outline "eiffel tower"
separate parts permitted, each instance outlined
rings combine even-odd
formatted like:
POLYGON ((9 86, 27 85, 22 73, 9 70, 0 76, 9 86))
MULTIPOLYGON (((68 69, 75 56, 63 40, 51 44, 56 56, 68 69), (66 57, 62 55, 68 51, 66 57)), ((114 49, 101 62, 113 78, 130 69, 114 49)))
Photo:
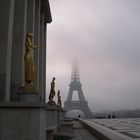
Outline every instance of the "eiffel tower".
POLYGON ((69 85, 70 89, 69 87, 69 92, 67 98, 67 99, 64 103, 64 109, 66 112, 66 113, 72 110, 76 110, 75 109, 82 111, 85 115, 86 118, 93 118, 93 115, 88 105, 88 103, 85 99, 82 88, 82 83, 81 85, 78 69, 76 63, 73 68, 73 70, 71 76, 71 83, 69 85), (78 93, 79 100, 77 101, 72 101, 73 92, 76 91, 78 92, 74 93, 74 94, 78 93))

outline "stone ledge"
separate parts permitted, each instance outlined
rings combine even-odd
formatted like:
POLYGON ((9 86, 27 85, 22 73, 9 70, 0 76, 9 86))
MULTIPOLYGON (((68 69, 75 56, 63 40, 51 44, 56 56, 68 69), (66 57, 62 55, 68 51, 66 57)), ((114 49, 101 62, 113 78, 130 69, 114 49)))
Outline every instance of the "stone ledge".
POLYGON ((0 102, 0 108, 46 108, 46 103, 31 103, 17 102, 0 102))
POLYGON ((62 121, 74 121, 71 119, 65 118, 61 118, 62 121))
POLYGON ((46 129, 46 131, 52 131, 56 129, 58 127, 54 126, 47 126, 46 129))
POLYGON ((93 134, 93 135, 101 140, 132 140, 132 139, 121 134, 115 132, 107 128, 101 126, 93 122, 87 120, 79 119, 79 122, 93 134))

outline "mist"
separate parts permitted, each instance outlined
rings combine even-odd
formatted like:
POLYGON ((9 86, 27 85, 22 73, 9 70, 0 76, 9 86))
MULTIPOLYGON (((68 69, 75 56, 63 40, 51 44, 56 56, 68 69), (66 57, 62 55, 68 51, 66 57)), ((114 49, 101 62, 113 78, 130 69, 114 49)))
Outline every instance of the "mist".
POLYGON ((49 94, 50 84, 52 77, 56 77, 56 91, 59 90, 61 91, 62 101, 66 100, 68 94, 69 86, 71 79, 71 73, 74 59, 78 60, 78 64, 80 76, 80 80, 82 84, 82 88, 86 99, 92 111, 112 110, 127 109, 131 109, 140 108, 140 7, 140 0, 50 0, 50 4, 53 22, 48 25, 47 44, 47 98, 49 94))

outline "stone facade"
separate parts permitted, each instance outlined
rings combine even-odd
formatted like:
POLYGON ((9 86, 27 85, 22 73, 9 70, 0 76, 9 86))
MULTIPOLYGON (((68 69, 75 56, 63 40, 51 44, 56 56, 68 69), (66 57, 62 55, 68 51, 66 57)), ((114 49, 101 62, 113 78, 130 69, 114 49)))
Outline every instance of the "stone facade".
POLYGON ((54 134, 55 132, 55 137, 60 137, 58 133, 61 128, 61 121, 63 109, 55 105, 50 107, 45 101, 46 78, 46 41, 47 23, 52 22, 49 4, 48 0, 0 0, 0 18, 1 19, 0 26, 0 87, 0 140, 53 140, 54 134), (24 77, 24 65, 25 43, 26 33, 33 33, 33 42, 37 47, 34 52, 34 60, 36 68, 36 78, 33 85, 28 86, 24 86, 25 82, 24 77))
POLYGON ((51 16, 49 4, 48 0, 0 0, 0 20, 1 18, 0 27, 0 140, 44 140, 48 139, 46 133, 47 133, 46 118, 47 113, 46 112, 45 94, 46 84, 46 39, 47 23, 51 23, 51 16), (24 62, 25 46, 25 42, 26 34, 30 32, 33 34, 33 42, 37 47, 34 53, 34 61, 36 68, 36 78, 33 84, 37 86, 37 89, 33 90, 26 91, 22 86, 25 82, 24 77, 24 62))
POLYGON ((24 61, 25 43, 25 39, 26 33, 31 32, 33 33, 34 40, 34 44, 36 44, 37 48, 34 53, 35 57, 36 73, 36 79, 35 83, 37 86, 40 93, 42 103, 43 102, 45 102, 45 92, 46 86, 45 88, 46 62, 46 37, 47 23, 50 23, 52 19, 51 18, 49 4, 48 0, 1 0, 0 3, 0 20, 1 18, 0 27, 0 69, 0 101, 5 102, 16 101, 17 99, 17 94, 16 94, 20 86, 24 84, 24 61))

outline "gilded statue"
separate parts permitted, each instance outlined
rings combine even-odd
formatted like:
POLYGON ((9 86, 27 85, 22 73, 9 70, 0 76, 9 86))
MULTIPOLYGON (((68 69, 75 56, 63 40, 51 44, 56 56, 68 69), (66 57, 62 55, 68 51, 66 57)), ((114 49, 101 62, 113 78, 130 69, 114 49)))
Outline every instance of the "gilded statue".
POLYGON ((57 106, 60 106, 60 108, 62 103, 61 102, 60 90, 58 90, 57 97, 58 99, 57 106))
POLYGON ((34 45, 33 44, 33 34, 31 33, 27 33, 26 37, 25 46, 25 53, 24 57, 25 67, 25 83, 27 87, 30 86, 32 86, 33 82, 35 79, 35 68, 33 56, 33 51, 36 46, 34 45))
POLYGON ((50 103, 54 102, 53 99, 55 95, 55 78, 54 76, 51 83, 51 87, 49 97, 49 101, 50 103))

